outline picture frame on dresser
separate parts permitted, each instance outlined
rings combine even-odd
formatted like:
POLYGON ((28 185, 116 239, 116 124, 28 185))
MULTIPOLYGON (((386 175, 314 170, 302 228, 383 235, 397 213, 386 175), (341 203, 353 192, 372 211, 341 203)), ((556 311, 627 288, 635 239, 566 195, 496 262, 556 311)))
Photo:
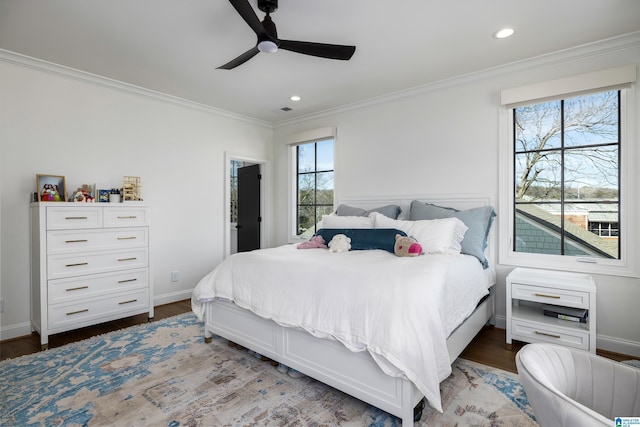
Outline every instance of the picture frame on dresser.
POLYGON ((64 176, 41 174, 36 174, 37 202, 66 202, 66 185, 64 176))

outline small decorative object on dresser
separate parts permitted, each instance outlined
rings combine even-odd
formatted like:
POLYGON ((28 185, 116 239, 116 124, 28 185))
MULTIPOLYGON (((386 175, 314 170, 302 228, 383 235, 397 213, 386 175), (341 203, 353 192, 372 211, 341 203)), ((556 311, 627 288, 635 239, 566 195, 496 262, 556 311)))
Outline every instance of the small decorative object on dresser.
POLYGON ((97 190, 98 196, 98 201, 101 202, 109 202, 109 200, 110 190, 103 189, 99 189, 97 190))
POLYGON ((548 342, 589 351, 595 353, 596 349, 596 286, 592 277, 586 274, 524 268, 516 268, 507 276, 506 285, 506 345, 509 350, 512 345, 512 339, 531 343, 536 342, 548 342))
POLYGON ((38 198, 38 201, 47 202, 60 202, 67 201, 65 197, 66 193, 65 176, 37 174, 36 177, 36 186, 38 198))
POLYGON ((141 177, 132 176, 123 176, 123 186, 122 191, 123 201, 142 201, 141 177))
POLYGON ((148 254, 149 228, 147 207, 140 205, 132 206, 99 204, 61 203, 54 204, 32 203, 30 208, 31 220, 31 327, 40 334, 41 347, 47 349, 49 335, 146 312, 153 318, 154 309, 148 254))

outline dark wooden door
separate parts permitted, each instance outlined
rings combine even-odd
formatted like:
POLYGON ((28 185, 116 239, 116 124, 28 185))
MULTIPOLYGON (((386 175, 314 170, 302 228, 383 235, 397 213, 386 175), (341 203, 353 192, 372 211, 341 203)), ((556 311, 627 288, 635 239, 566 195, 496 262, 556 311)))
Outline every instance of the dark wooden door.
POLYGON ((259 164, 243 167, 238 169, 238 209, 237 232, 237 244, 238 252, 249 251, 260 248, 260 225, 261 221, 260 210, 260 182, 261 178, 259 164))

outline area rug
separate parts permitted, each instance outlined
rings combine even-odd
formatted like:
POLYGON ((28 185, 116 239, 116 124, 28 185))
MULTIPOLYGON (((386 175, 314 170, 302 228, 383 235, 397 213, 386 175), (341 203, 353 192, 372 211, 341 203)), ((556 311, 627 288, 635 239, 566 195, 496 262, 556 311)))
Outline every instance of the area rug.
MULTIPOLYGON (((0 362, 0 425, 5 426, 300 426, 401 426, 399 419, 308 377, 293 378, 244 350, 228 346, 226 340, 217 337, 207 345, 203 339, 203 325, 189 313, 125 329, 47 351, 0 362)), ((427 407, 418 426, 536 426, 535 418, 516 375, 458 358, 454 363, 452 375, 441 384, 444 414, 427 407)))

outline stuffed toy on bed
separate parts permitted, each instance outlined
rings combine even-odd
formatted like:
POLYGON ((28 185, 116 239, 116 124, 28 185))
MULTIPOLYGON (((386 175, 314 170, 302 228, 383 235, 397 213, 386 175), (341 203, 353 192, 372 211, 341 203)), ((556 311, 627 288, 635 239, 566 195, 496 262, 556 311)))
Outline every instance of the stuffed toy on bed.
POLYGON ((416 239, 408 236, 401 236, 400 234, 396 234, 395 240, 394 251, 395 255, 401 257, 411 257, 418 256, 423 254, 422 246, 418 243, 416 239))
POLYGON ((336 234, 331 240, 328 245, 329 247, 329 252, 348 252, 351 248, 351 239, 344 234, 336 234))
POLYGON ((319 235, 317 235, 312 237, 309 241, 303 242, 297 245, 298 250, 299 249, 306 249, 319 248, 326 249, 328 245, 326 245, 323 237, 319 235))

